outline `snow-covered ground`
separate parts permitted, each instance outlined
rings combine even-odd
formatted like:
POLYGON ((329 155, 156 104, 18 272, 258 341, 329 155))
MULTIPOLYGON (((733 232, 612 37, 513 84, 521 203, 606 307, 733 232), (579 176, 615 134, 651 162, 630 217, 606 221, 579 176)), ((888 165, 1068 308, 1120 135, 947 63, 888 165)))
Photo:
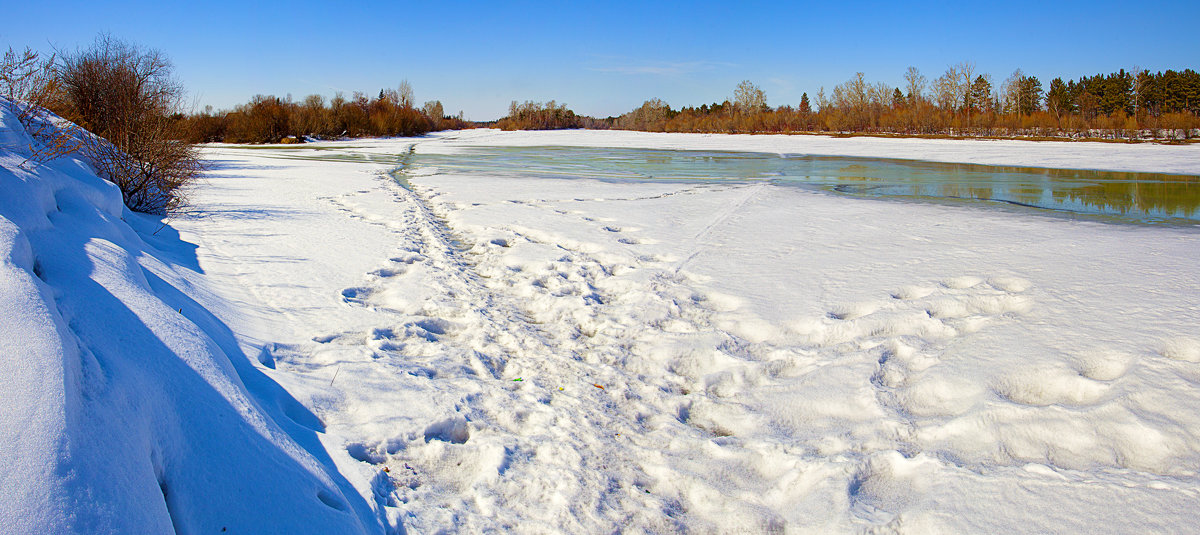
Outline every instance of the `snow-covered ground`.
MULTIPOLYGON (((965 207, 861 200, 766 184, 616 182, 498 174, 422 166, 422 154, 457 154, 463 147, 560 145, 835 154, 1054 167, 1200 174, 1200 147, 1134 145, 825 138, 808 136, 700 136, 624 132, 449 132, 425 138, 336 142, 300 148, 212 146, 210 175, 191 192, 192 207, 156 235, 154 221, 124 212, 133 229, 107 239, 142 267, 94 260, 104 257, 96 244, 66 249, 78 257, 55 261, 49 240, 59 233, 115 233, 98 227, 26 228, 6 190, 4 223, 33 236, 35 256, 44 265, 116 266, 114 273, 156 273, 146 292, 111 291, 117 302, 163 300, 163 318, 149 325, 196 324, 245 385, 215 389, 254 417, 221 416, 221 403, 182 404, 192 391, 154 385, 155 400, 168 399, 154 414, 174 414, 174 456, 206 467, 202 485, 235 485, 203 514, 255 493, 259 527, 278 514, 289 522, 314 522, 308 532, 1181 532, 1194 530, 1200 496, 1200 233, 1195 228, 1136 227, 965 207), (264 482, 246 452, 292 452, 276 481, 264 482), (254 446, 225 439, 254 422, 287 434, 263 432, 254 446), (410 190, 387 174, 399 164, 410 190)), ((0 460, 35 451, 48 460, 3 481, 5 497, 25 479, 43 481, 46 489, 71 488, 50 471, 56 451, 6 437, 0 460)), ((86 311, 88 269, 74 267, 75 279, 44 275, 43 302, 86 311)), ((33 279, 32 262, 18 259, 0 289, 33 279)), ((5 354, 46 354, 4 335, 5 354)), ((123 466, 157 464, 122 449, 112 455, 140 460, 104 468, 119 475, 123 466)), ((122 317, 101 308, 91 321, 122 322, 122 317)), ((162 357, 138 354, 126 368, 162 357)), ((124 511, 136 498, 122 497, 112 510, 124 511)), ((69 317, 56 332, 80 331, 69 317)))

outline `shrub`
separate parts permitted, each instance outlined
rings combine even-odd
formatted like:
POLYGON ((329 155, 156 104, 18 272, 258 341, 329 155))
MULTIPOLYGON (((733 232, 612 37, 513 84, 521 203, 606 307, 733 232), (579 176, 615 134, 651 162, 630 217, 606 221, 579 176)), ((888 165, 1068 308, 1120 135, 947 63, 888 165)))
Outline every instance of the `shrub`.
POLYGON ((0 94, 5 98, 0 104, 8 108, 16 117, 30 136, 29 156, 21 165, 42 163, 77 150, 79 143, 76 128, 60 123, 47 109, 57 106, 61 100, 60 88, 53 69, 54 57, 42 61, 37 53, 27 47, 20 55, 10 48, 0 61, 0 94))
POLYGON ((539 102, 529 101, 520 104, 516 101, 512 101, 509 108, 509 115, 497 121, 496 126, 503 130, 545 130, 595 127, 599 126, 594 119, 578 116, 564 104, 558 104, 553 100, 544 104, 539 102))
POLYGON ((180 190, 203 170, 193 146, 173 139, 171 115, 180 108, 183 90, 173 77, 172 65, 163 54, 102 35, 90 48, 63 56, 59 71, 68 117, 93 134, 83 136, 83 153, 101 175, 113 182, 121 189, 125 203, 131 210, 162 214, 179 207, 183 201, 180 190))

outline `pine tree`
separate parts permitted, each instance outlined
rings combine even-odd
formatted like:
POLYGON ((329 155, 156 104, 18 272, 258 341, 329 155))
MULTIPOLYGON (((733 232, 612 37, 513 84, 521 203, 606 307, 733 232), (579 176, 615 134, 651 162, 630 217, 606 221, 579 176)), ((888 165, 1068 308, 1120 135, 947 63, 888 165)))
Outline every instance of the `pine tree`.
POLYGON ((976 108, 982 111, 991 101, 992 85, 990 80, 990 76, 985 74, 977 76, 970 86, 970 101, 976 108))
POLYGON ((1025 115, 1029 115, 1041 109, 1042 90, 1040 81, 1035 76, 1027 76, 1020 79, 1018 85, 1018 90, 1020 94, 1019 104, 1021 114, 1025 115))
POLYGON ((1068 91, 1068 87, 1059 76, 1051 81, 1049 90, 1046 95, 1047 109, 1057 117, 1064 113, 1071 113, 1073 110, 1073 105, 1068 91))

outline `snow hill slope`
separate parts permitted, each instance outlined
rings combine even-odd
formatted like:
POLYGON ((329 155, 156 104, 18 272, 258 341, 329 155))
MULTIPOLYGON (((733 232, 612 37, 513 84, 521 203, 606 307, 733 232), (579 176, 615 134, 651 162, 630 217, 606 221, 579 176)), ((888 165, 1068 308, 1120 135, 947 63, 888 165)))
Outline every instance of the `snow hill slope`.
POLYGON ((316 437, 323 424, 247 361, 228 328, 189 296, 203 291, 194 257, 169 228, 155 236, 158 220, 124 209, 120 192, 78 159, 66 158, 22 169, 30 141, 23 127, 0 100, 0 467, 0 533, 273 533, 382 531, 371 509, 335 470, 316 437))

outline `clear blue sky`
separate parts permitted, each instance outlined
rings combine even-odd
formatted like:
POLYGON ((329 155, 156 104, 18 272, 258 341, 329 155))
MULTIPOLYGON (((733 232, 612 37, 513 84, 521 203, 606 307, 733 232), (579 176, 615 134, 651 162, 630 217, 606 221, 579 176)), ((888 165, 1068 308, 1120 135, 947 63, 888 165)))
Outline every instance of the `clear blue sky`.
POLYGON ((822 85, 827 91, 862 70, 869 81, 901 86, 904 70, 911 64, 932 80, 952 64, 966 60, 1001 81, 1017 68, 1042 79, 1044 88, 1055 75, 1070 78, 1137 66, 1153 70, 1200 68, 1200 1, 1116 2, 1112 1, 866 2, 538 2, 482 3, 448 1, 356 3, 347 7, 339 2, 171 1, 91 2, 13 1, 3 9, 6 21, 0 27, 0 46, 71 49, 89 44, 100 31, 167 53, 195 103, 227 109, 258 94, 303 96, 360 90, 373 95, 406 79, 412 84, 417 101, 441 99, 448 114, 463 110, 469 119, 492 120, 504 114, 510 100, 558 100, 581 114, 604 116, 620 114, 655 96, 676 107, 725 100, 740 80, 749 79, 764 89, 771 105, 796 104, 805 90, 812 98, 822 85))

